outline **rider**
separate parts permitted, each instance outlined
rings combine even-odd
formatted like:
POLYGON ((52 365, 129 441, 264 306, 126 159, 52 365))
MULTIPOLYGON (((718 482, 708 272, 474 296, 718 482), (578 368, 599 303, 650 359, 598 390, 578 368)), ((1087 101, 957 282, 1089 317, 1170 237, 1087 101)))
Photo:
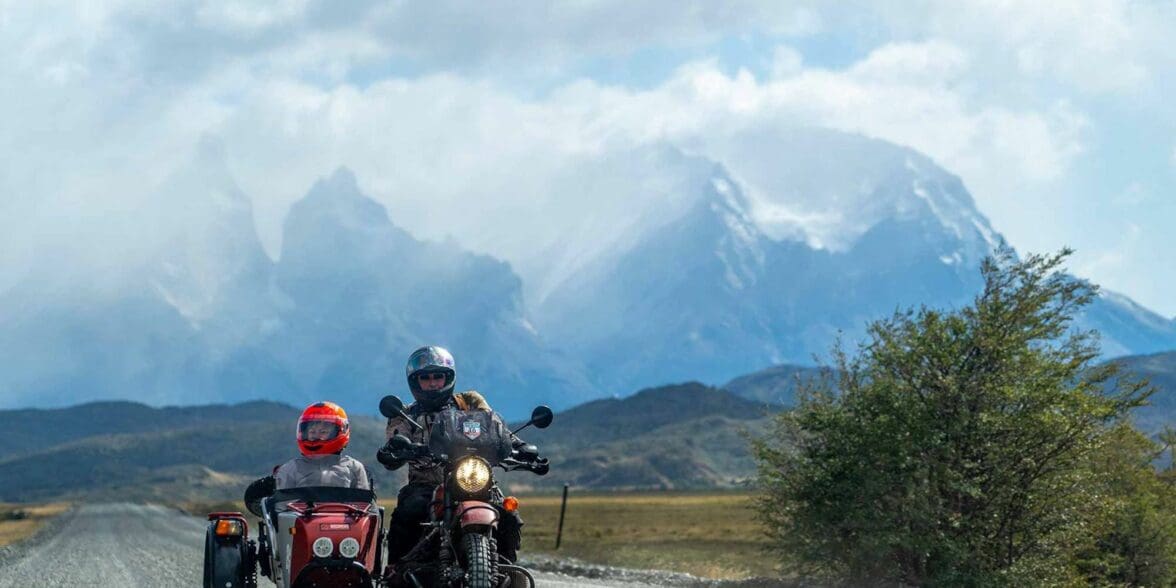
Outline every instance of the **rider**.
MULTIPOLYGON (((411 354, 406 367, 407 381, 415 402, 406 409, 406 413, 422 426, 423 430, 416 430, 401 416, 389 418, 386 429, 386 436, 390 441, 395 434, 404 435, 415 443, 427 443, 429 431, 439 411, 452 405, 461 410, 492 410, 483 396, 475 391, 454 393, 456 375, 454 358, 446 349, 436 346, 426 346, 418 349, 411 354)), ((444 482, 443 466, 421 461, 410 461, 408 483, 399 491, 397 506, 392 514, 388 536, 390 562, 395 562, 408 553, 420 538, 422 530, 421 524, 428 521, 428 510, 435 487, 444 482)), ((500 516, 495 536, 499 554, 514 562, 521 542, 521 527, 523 523, 517 512, 506 511, 499 507, 500 516)), ((377 454, 377 458, 387 469, 394 470, 404 465, 406 460, 398 459, 386 444, 377 454)))
POLYGON ((371 490, 371 480, 362 462, 341 453, 350 440, 349 420, 344 410, 333 402, 318 402, 307 407, 300 416, 296 436, 301 455, 276 468, 273 475, 256 480, 246 489, 244 502, 255 505, 263 498, 271 495, 277 490, 300 487, 317 486, 343 487, 371 490))

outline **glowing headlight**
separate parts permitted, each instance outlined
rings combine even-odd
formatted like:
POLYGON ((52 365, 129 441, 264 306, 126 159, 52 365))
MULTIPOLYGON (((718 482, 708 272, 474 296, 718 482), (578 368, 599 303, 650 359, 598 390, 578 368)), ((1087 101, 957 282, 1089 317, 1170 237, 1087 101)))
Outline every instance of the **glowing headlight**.
POLYGON ((333 551, 333 544, 330 538, 324 537, 320 537, 314 541, 312 548, 315 555, 322 558, 329 557, 333 551))
POLYGON ((355 538, 347 537, 342 540, 339 544, 339 551, 342 556, 348 558, 354 558, 358 555, 360 548, 359 542, 355 538))
POLYGON ((454 476, 459 489, 471 494, 478 493, 486 489, 490 483, 491 469, 487 462, 477 457, 468 457, 458 463, 454 476))

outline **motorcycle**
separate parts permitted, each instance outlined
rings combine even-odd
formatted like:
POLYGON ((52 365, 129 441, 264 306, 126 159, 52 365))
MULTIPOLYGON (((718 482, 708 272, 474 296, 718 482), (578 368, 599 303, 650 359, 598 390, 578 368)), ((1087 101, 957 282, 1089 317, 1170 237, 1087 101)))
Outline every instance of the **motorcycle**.
MULTIPOLYGON (((443 466, 445 481, 436 487, 429 520, 420 540, 406 555, 394 564, 392 576, 385 578, 392 586, 490 588, 535 588, 534 578, 528 570, 499 556, 494 536, 501 511, 514 512, 519 506, 516 498, 503 496, 494 479, 493 468, 498 467, 506 471, 524 470, 544 476, 549 470, 548 459, 539 457, 536 446, 513 441, 515 434, 529 426, 544 429, 553 421, 553 413, 547 406, 535 407, 529 422, 510 432, 491 411, 478 410, 464 411, 451 407, 440 412, 430 431, 427 443, 414 443, 401 434, 388 440, 388 449, 400 459, 419 460, 443 466)), ((424 428, 406 414, 403 402, 395 396, 387 396, 380 402, 380 411, 387 418, 402 417, 416 430, 424 428)))
POLYGON ((380 584, 379 572, 382 566, 384 508, 377 506, 373 491, 338 487, 302 487, 279 490, 258 500, 246 502, 248 509, 260 519, 258 539, 249 539, 247 520, 241 512, 215 512, 208 515, 204 569, 204 588, 256 588, 258 570, 280 588, 308 588, 317 586, 371 588, 380 584))

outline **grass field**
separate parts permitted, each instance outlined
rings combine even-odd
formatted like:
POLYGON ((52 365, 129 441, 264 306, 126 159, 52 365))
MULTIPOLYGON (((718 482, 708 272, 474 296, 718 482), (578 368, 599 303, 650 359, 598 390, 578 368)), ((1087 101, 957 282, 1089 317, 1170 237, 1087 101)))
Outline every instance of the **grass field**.
POLYGON ((523 551, 573 557, 591 562, 634 568, 675 570, 710 578, 740 578, 778 575, 771 558, 763 552, 767 543, 751 507, 751 495, 739 493, 682 493, 662 492, 578 494, 573 490, 569 498, 560 550, 554 550, 561 496, 520 496, 520 509, 525 521, 523 551))
MULTIPOLYGON (((573 490, 569 499, 560 550, 554 550, 560 504, 560 495, 519 496, 524 524, 523 553, 541 553, 577 558, 588 562, 642 569, 658 569, 685 572, 704 577, 736 579, 757 576, 770 577, 778 575, 772 558, 762 551, 767 543, 751 509, 751 495, 743 493, 628 492, 622 493, 578 493, 573 490)), ((240 510, 240 503, 192 503, 184 506, 187 511, 198 515, 214 510, 240 510)), ((380 501, 391 515, 395 499, 380 501)))
POLYGON ((8 545, 29 537, 51 518, 60 514, 68 508, 68 504, 62 503, 44 504, 46 505, 8 504, 0 503, 0 546, 8 545))

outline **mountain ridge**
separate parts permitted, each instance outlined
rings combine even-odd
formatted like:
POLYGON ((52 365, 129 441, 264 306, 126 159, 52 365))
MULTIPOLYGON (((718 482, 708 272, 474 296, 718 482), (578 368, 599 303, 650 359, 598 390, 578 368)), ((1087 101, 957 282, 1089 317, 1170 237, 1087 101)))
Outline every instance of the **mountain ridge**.
MULTIPOLYGON (((276 402, 255 402, 232 405, 152 408, 137 402, 90 403, 64 409, 0 410, 0 429, 27 443, 21 448, 9 445, 0 456, 0 502, 63 499, 238 499, 244 484, 297 454, 293 432, 299 409, 276 402)), ((501 474, 499 478, 510 491, 552 490, 567 482, 584 489, 662 488, 672 489, 745 487, 754 476, 755 466, 747 441, 770 430, 772 416, 788 404, 782 400, 794 393, 799 379, 823 376, 819 368, 776 366, 731 380, 729 390, 692 382, 651 387, 625 397, 595 399, 557 413, 549 429, 529 428, 519 434, 552 460, 552 473, 544 478, 522 473, 501 474)), ((1149 407, 1135 411, 1136 424, 1152 435, 1176 422, 1176 351, 1119 359, 1133 376, 1149 378, 1158 389, 1149 407)), ((403 472, 389 473, 375 463, 374 454, 385 438, 382 419, 353 416, 353 440, 347 452, 368 465, 381 495, 391 495, 403 482, 403 472)))

